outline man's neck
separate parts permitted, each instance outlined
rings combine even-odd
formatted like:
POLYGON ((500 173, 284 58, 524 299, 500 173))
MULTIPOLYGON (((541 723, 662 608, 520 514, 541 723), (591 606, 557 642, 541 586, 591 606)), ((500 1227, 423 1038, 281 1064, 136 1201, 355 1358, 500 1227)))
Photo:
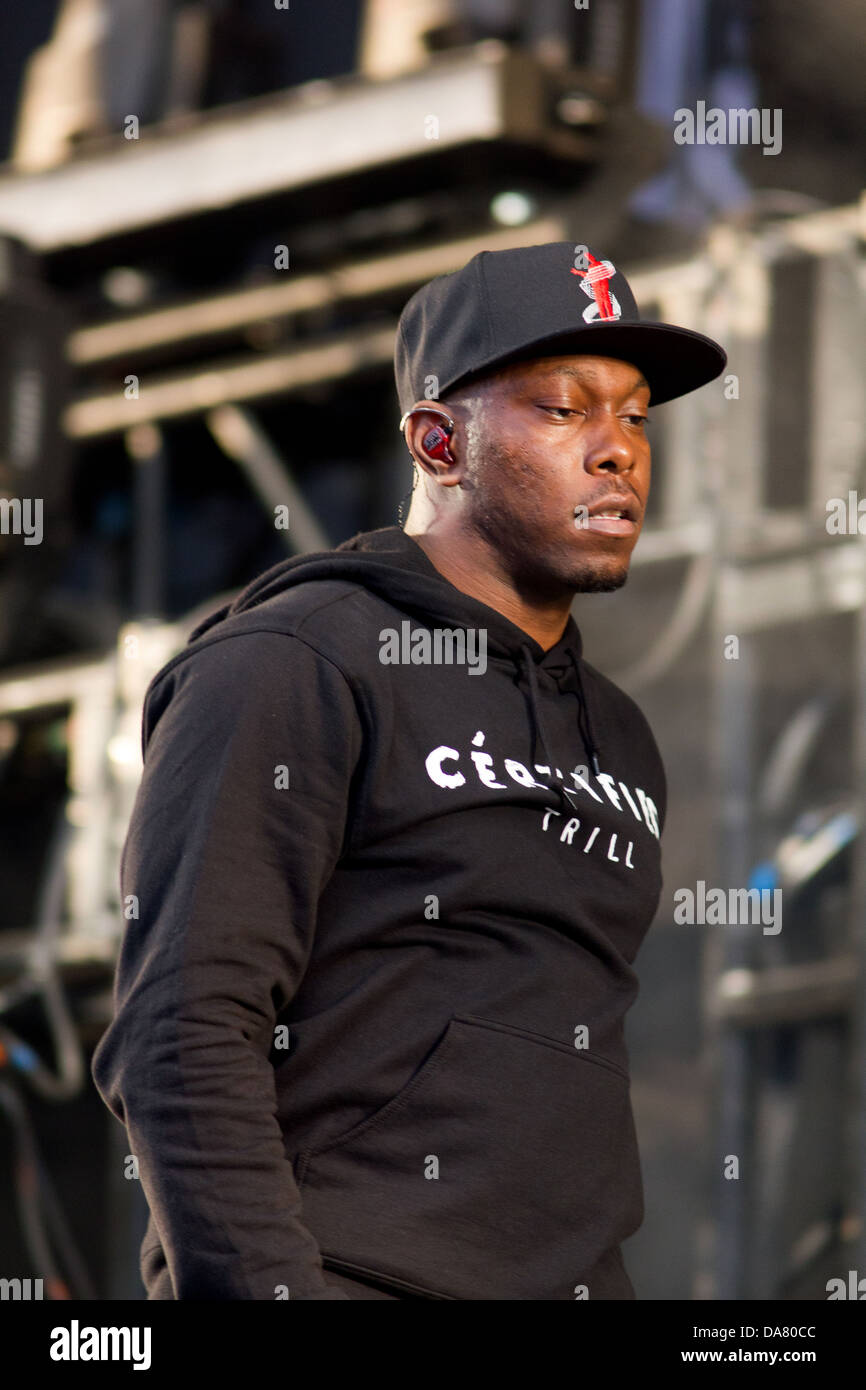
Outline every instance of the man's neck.
POLYGON ((431 531, 414 533, 407 530, 406 534, 420 546, 436 569, 457 589, 496 610, 535 640, 545 651, 549 650, 561 639, 569 617, 571 604, 567 597, 563 602, 538 607, 522 599, 506 576, 502 574, 495 554, 485 547, 485 553, 476 560, 472 555, 470 546, 461 541, 459 545, 451 538, 435 536, 431 531))

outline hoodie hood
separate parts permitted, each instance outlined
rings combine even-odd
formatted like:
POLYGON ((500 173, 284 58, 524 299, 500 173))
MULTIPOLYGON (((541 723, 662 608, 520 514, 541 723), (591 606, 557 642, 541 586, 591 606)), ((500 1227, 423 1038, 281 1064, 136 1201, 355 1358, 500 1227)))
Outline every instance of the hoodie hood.
MULTIPOLYGON (((247 585, 234 599, 203 619, 189 635, 190 644, 230 617, 247 612, 297 584, 318 581, 344 580, 367 588, 425 626, 482 630, 486 633, 487 657, 509 663, 525 689, 533 742, 539 743, 552 776, 553 762, 538 699, 539 681, 552 681, 562 694, 570 692, 576 696, 578 723, 592 771, 599 774, 601 750, 594 731, 580 666, 583 647, 580 632, 570 614, 561 639, 548 650, 503 614, 455 587, 433 564, 420 544, 396 525, 354 535, 332 550, 310 552, 279 562, 247 585)), ((576 806, 575 792, 557 780, 555 785, 565 812, 576 806)))

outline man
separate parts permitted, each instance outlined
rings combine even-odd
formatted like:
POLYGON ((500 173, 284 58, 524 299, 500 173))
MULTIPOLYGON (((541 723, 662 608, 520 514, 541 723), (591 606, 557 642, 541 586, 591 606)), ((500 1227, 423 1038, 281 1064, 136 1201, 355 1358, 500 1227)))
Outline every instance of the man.
POLYGON ((659 903, 666 781, 656 743, 636 704, 586 661, 570 609, 574 594, 621 587, 641 528, 651 477, 645 411, 715 378, 726 364, 722 348, 694 332, 642 322, 622 273, 584 246, 556 243, 481 255, 419 289, 402 312, 394 361, 406 440, 419 474, 407 525, 358 534, 336 549, 278 563, 202 624, 148 687, 143 717, 144 772, 120 866, 124 902, 134 904, 118 963, 115 1017, 95 1053, 92 1072, 103 1099, 126 1126, 151 1214, 141 1266, 150 1299, 634 1299, 619 1247, 643 1220, 643 1194, 631 1107, 624 1017, 638 990, 632 962, 659 903))

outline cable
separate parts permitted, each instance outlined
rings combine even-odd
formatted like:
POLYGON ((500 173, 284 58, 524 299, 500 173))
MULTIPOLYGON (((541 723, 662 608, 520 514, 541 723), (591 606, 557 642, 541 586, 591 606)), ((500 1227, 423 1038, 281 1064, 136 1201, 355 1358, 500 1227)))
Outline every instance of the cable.
MULTIPOLYGON (((85 1078, 84 1057, 58 970, 58 946, 66 880, 66 860, 72 830, 63 807, 47 855, 47 868, 37 903, 37 924, 25 972, 3 992, 2 1002, 5 1009, 31 994, 40 995, 50 1027, 58 1071, 52 1073, 34 1049, 8 1027, 0 1026, 0 1065, 16 1069, 38 1095, 53 1102, 67 1100, 81 1093, 85 1078)), ((10 1118, 15 1144, 13 1167, 18 1210, 27 1250, 52 1299, 63 1300, 73 1296, 55 1261, 46 1229, 46 1219, 79 1297, 96 1298, 85 1264, 72 1238, 46 1166, 39 1152, 33 1127, 20 1096, 8 1082, 0 1080, 0 1106, 10 1118)))
POLYGON ((20 979, 4 990, 6 1007, 31 993, 40 995, 49 1024, 58 1072, 53 1073, 30 1046, 8 1028, 0 1026, 0 1037, 12 1065, 22 1072, 33 1089, 45 1099, 55 1101, 67 1100, 79 1095, 85 1083, 85 1063, 74 1020, 66 1000, 58 969, 57 955, 66 879, 66 864, 72 829, 63 806, 60 811, 47 856, 47 869, 37 903, 37 924, 28 954, 28 964, 20 979))
POLYGON ((695 634, 710 600, 714 579, 716 561, 714 554, 702 554, 693 557, 673 613, 666 628, 649 650, 633 667, 614 673, 613 678, 616 684, 635 692, 660 679, 677 661, 695 634))
POLYGON ((50 1299, 64 1300, 70 1298, 70 1290, 61 1276, 50 1247, 39 1202, 40 1161, 34 1132, 25 1108, 13 1087, 0 1079, 0 1107, 9 1117, 13 1133, 14 1145, 13 1174, 17 1206, 25 1243, 38 1277, 43 1278, 50 1299))
POLYGON ((759 809, 764 816, 778 815, 782 812, 811 754, 829 716, 838 701, 835 695, 822 693, 807 700, 789 720, 777 737, 768 757, 760 779, 757 798, 759 809))
POLYGON ((53 1184, 45 1164, 41 1157, 37 1156, 38 1167, 37 1180, 45 1215, 53 1236, 55 1246, 62 1258, 76 1298, 95 1302, 97 1296, 82 1257, 74 1241, 53 1184))

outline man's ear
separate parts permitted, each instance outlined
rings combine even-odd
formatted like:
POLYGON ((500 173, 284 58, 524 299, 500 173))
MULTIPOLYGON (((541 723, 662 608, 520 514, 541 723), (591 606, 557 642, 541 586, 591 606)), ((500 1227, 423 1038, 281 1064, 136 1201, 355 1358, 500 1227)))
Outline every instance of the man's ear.
POLYGON ((452 466, 456 461, 449 445, 457 422, 443 407, 430 402, 418 402, 404 417, 405 434, 410 453, 421 464, 444 463, 452 466))

